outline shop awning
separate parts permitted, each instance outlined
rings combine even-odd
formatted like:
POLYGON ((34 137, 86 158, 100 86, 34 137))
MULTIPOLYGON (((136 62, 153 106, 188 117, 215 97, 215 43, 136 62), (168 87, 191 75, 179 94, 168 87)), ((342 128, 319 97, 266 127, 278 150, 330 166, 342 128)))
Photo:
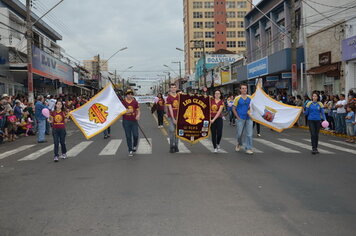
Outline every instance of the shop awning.
POLYGON ((334 72, 334 73, 339 71, 340 65, 340 63, 338 62, 336 63, 332 63, 334 64, 326 65, 312 68, 306 72, 308 72, 308 74, 320 74, 334 72))

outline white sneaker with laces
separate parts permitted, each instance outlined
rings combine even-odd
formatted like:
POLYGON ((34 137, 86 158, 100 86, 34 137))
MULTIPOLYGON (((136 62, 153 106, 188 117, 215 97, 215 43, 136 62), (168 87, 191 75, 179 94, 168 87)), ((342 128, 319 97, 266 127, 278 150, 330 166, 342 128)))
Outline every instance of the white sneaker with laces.
POLYGON ((214 150, 214 153, 218 153, 218 149, 216 147, 214 150))
POLYGON ((135 145, 132 149, 134 153, 135 151, 136 153, 137 148, 135 145))
POLYGON ((128 156, 131 157, 133 156, 133 153, 134 152, 130 151, 128 156))
POLYGON ((237 152, 241 151, 240 150, 240 145, 238 145, 240 144, 236 145, 235 150, 237 152))
POLYGON ((218 152, 221 148, 220 147, 220 145, 217 145, 218 152))
POLYGON ((66 159, 67 157, 67 155, 66 154, 62 154, 61 157, 61 159, 66 159))
POLYGON ((251 150, 246 150, 246 154, 252 155, 253 153, 253 151, 251 150))

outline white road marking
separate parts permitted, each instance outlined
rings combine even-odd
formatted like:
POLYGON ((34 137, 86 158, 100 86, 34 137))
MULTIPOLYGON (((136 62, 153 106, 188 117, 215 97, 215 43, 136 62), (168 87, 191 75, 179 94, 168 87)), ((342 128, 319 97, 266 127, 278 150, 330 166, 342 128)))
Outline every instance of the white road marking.
MULTIPOLYGON (((237 142, 236 138, 222 138, 225 140, 230 143, 234 145, 234 148, 237 144, 237 142)), ((258 153, 262 153, 264 152, 256 148, 253 148, 253 152, 258 153)))
POLYGON ((120 139, 112 139, 99 154, 99 156, 114 155, 115 155, 118 149, 121 144, 122 140, 120 139))
POLYGON ((286 153, 300 153, 299 151, 291 149, 281 145, 273 143, 273 142, 258 138, 259 139, 254 139, 254 141, 256 141, 267 146, 286 153))
MULTIPOLYGON (((152 154, 152 146, 151 147, 145 138, 141 138, 139 141, 138 146, 138 150, 137 148, 136 154, 152 154)), ((151 144, 152 145, 152 140, 153 139, 149 138, 148 139, 151 144)))
MULTIPOLYGON (((303 143, 288 139, 279 138, 280 141, 285 142, 289 144, 291 144, 301 148, 306 149, 311 151, 312 148, 311 145, 308 145, 303 143)), ((322 149, 318 149, 319 152, 325 154, 334 154, 336 153, 332 152, 322 149)))
POLYGON ((350 146, 356 148, 356 144, 350 143, 344 142, 346 141, 334 140, 330 140, 330 141, 341 144, 348 146, 350 146))
POLYGON ((19 161, 26 161, 35 160, 41 156, 53 150, 54 146, 55 145, 52 145, 48 146, 39 150, 24 157, 18 160, 19 161))
MULTIPOLYGON (((201 144, 206 147, 209 151, 213 152, 214 150, 214 148, 211 140, 209 139, 204 139, 200 141, 201 144)), ((219 153, 226 153, 228 152, 223 149, 220 149, 219 153)))
POLYGON ((25 146, 20 146, 13 150, 8 151, 1 154, 0 155, 0 160, 12 155, 25 150, 35 145, 23 145, 25 146))
MULTIPOLYGON (((181 140, 179 140, 178 145, 179 152, 177 153, 191 153, 191 152, 185 145, 181 140)), ((167 138, 168 144, 170 144, 170 140, 171 139, 167 138)))
POLYGON ((75 146, 67 152, 67 156, 70 157, 74 157, 76 156, 91 144, 94 141, 84 141, 80 143, 75 146))
MULTIPOLYGON (((318 143, 321 145, 337 150, 350 153, 355 154, 356 154, 356 149, 350 149, 343 147, 338 146, 333 144, 320 141, 318 143)), ((309 140, 307 139, 303 139, 307 141, 309 140)))

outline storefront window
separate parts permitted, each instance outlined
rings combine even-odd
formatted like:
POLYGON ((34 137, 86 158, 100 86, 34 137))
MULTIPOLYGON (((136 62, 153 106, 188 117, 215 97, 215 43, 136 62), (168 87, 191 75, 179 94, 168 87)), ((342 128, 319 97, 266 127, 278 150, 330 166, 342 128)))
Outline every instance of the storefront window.
POLYGON ((5 84, 0 82, 0 95, 4 94, 5 92, 5 84))

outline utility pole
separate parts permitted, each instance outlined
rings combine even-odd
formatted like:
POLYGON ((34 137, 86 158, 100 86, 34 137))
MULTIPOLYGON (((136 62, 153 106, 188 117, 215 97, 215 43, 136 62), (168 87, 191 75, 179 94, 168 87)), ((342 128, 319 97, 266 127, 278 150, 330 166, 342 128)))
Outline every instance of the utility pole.
POLYGON ((31 0, 26 0, 26 22, 27 30, 26 34, 27 40, 27 69, 28 89, 28 96, 29 102, 35 103, 34 102, 33 81, 32 66, 32 42, 33 34, 32 30, 31 13, 31 0))
POLYGON ((291 27, 291 60, 292 80, 292 93, 295 97, 297 94, 298 85, 297 80, 297 34, 296 23, 295 4, 295 0, 289 0, 290 7, 291 27))
POLYGON ((101 88, 101 75, 100 60, 100 54, 98 54, 97 59, 98 63, 97 61, 97 70, 98 86, 99 91, 101 88))

